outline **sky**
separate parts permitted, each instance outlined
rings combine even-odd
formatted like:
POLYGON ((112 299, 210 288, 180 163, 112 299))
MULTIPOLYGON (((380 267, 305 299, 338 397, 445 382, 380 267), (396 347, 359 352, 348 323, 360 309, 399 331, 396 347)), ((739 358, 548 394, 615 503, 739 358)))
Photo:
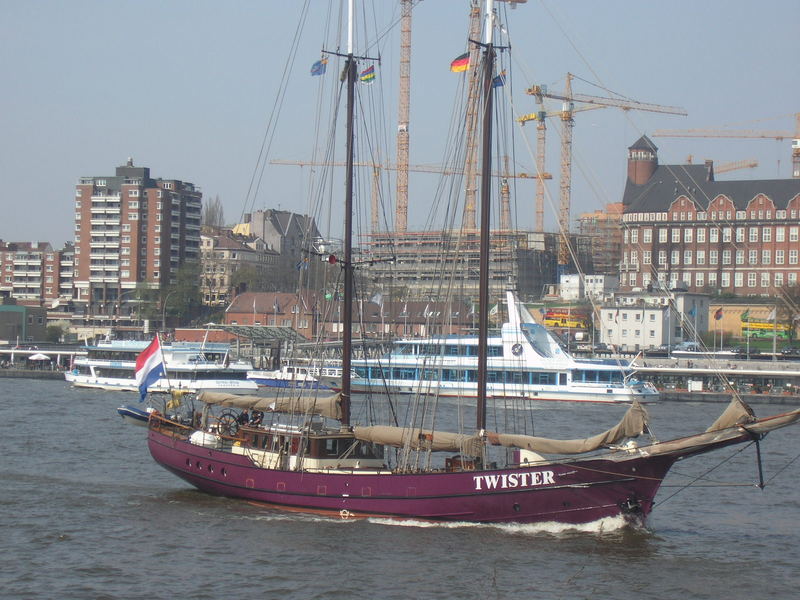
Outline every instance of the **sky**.
MULTIPOLYGON (((274 207, 308 213, 308 168, 268 164, 256 194, 252 183, 267 130, 267 160, 310 161, 320 143, 315 131, 322 78, 330 85, 338 74, 332 68, 321 78, 308 74, 324 47, 330 49, 338 2, 312 0, 293 59, 289 58, 303 1, 269 0, 0 0, 0 202, 0 239, 7 241, 48 241, 59 247, 73 239, 74 189, 79 177, 110 175, 130 157, 137 166, 149 166, 153 177, 190 181, 201 188, 205 199, 220 197, 228 223, 237 222, 245 210, 274 207)), ((715 128, 794 131, 800 89, 796 58, 800 55, 800 2, 723 0, 653 2, 568 0, 530 0, 508 13, 504 23, 512 48, 508 63, 514 83, 503 90, 514 104, 510 115, 535 111, 535 102, 523 92, 532 84, 546 84, 551 91, 562 91, 567 71, 576 75, 572 91, 606 97, 612 92, 635 100, 685 108, 687 117, 609 108, 576 114, 573 136, 572 218, 620 200, 625 185, 627 148, 643 134, 666 128, 715 128)), ((469 0, 422 0, 414 6, 412 34, 410 164, 441 165, 447 152, 448 126, 462 75, 449 72, 450 61, 466 50, 469 0)), ((690 154, 695 162, 757 159, 759 167, 720 175, 720 179, 769 179, 790 177, 791 140, 655 138, 661 164, 683 164, 690 154)), ((399 35, 396 1, 380 0, 373 20, 384 33, 375 44, 354 51, 381 54, 377 79, 369 93, 387 104, 382 125, 388 133, 387 154, 394 162, 399 35)), ((436 183, 429 173, 410 174, 409 230, 425 227, 436 183)), ((516 165, 520 171, 533 172, 534 126, 517 129, 516 165)), ((534 183, 521 181, 516 189, 518 227, 533 227, 534 183)), ((549 196, 558 197, 559 141, 555 122, 548 131, 549 196)), ((554 229, 555 210, 549 203, 545 210, 546 230, 554 229)))

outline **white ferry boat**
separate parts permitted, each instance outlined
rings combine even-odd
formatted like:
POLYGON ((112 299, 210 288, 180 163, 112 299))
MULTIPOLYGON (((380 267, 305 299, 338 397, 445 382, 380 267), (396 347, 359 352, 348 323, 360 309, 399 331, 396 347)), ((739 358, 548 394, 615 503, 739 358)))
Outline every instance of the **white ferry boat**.
MULTIPOLYGON (((613 360, 585 360, 572 358, 543 326, 536 323, 512 292, 508 292, 509 322, 503 324, 499 335, 489 335, 487 395, 498 398, 527 398, 535 400, 623 403, 634 401, 647 402, 657 400, 659 393, 651 383, 638 381, 633 377, 634 371, 630 363, 621 364, 613 360)), ((352 382, 353 391, 366 392, 381 388, 396 393, 428 393, 443 396, 472 397, 477 396, 478 337, 445 336, 420 339, 405 339, 395 342, 389 355, 381 358, 353 360, 353 369, 360 376, 352 382)))
MULTIPOLYGON (((148 388, 148 392, 167 392, 174 389, 181 389, 194 392, 207 391, 226 391, 236 393, 250 393, 258 389, 256 383, 247 379, 247 372, 252 369, 252 363, 244 361, 229 361, 229 348, 227 344, 177 342, 162 346, 167 375, 148 388)), ((86 347, 87 355, 76 357, 71 369, 65 373, 65 379, 76 387, 95 388, 105 390, 138 391, 135 381, 135 365, 137 356, 149 345, 149 341, 120 341, 116 340, 86 347)))

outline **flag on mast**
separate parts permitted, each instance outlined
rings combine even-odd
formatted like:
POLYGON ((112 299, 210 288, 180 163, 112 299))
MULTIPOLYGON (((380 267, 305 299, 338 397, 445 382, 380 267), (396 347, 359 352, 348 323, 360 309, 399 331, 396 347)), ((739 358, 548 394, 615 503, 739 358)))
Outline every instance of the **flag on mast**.
POLYGON ((450 68, 452 72, 462 72, 468 70, 470 65, 470 59, 469 52, 460 55, 451 62, 450 68))
POLYGON ((361 72, 359 78, 362 83, 372 83, 375 79, 375 71, 374 64, 361 72))
POLYGON ((147 348, 139 354, 136 360, 135 381, 140 393, 140 402, 144 400, 147 394, 148 387, 158 381, 165 373, 163 357, 160 341, 157 334, 153 341, 149 344, 147 348))

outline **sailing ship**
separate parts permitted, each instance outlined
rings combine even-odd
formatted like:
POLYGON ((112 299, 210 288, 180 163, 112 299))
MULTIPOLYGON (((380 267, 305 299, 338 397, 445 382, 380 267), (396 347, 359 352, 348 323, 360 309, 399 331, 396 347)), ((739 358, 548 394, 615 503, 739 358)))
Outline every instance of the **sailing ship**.
MULTIPOLYGON (((155 462, 202 491, 297 510, 328 513, 343 518, 377 516, 410 519, 496 523, 527 523, 542 522, 582 523, 618 516, 641 523, 651 511, 659 488, 671 466, 678 460, 734 444, 760 440, 769 431, 800 421, 800 409, 759 420, 736 397, 721 417, 704 432, 671 441, 638 443, 633 439, 648 432, 646 410, 635 400, 618 425, 589 439, 559 440, 514 433, 493 432, 487 429, 489 230, 491 135, 495 47, 492 38, 493 0, 487 0, 484 16, 487 23, 482 47, 483 105, 483 136, 481 202, 481 246, 476 415, 475 430, 459 434, 410 425, 360 425, 352 420, 351 371, 352 313, 344 310, 342 392, 325 397, 305 396, 270 398, 201 392, 202 411, 181 418, 152 413, 148 426, 148 445, 155 462), (267 411, 267 421, 257 426, 240 424, 236 410, 267 411)), ((353 114, 357 59, 352 46, 352 11, 344 71, 348 106, 344 244, 342 261, 345 306, 353 305, 352 219, 353 207, 353 114)))
MULTIPOLYGON (((538 325, 510 290, 506 295, 509 319, 498 334, 490 336, 488 343, 488 372, 487 395, 496 398, 526 398, 539 401, 562 401, 608 403, 652 402, 658 399, 660 393, 651 383, 635 380, 633 367, 629 364, 622 365, 614 360, 578 360, 571 356, 542 325, 538 325)), ((423 393, 466 398, 477 397, 478 336, 449 336, 443 337, 401 339, 395 342, 389 356, 353 360, 353 368, 359 379, 352 381, 351 389, 355 392, 370 392, 376 389, 385 389, 393 393, 423 393)))

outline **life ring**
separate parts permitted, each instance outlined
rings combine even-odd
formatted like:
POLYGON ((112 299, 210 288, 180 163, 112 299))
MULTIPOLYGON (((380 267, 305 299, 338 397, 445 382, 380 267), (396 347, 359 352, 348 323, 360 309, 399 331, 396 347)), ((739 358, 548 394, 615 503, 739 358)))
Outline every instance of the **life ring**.
POLYGON ((354 515, 352 512, 346 509, 342 509, 339 513, 341 519, 346 520, 353 517, 354 515))

